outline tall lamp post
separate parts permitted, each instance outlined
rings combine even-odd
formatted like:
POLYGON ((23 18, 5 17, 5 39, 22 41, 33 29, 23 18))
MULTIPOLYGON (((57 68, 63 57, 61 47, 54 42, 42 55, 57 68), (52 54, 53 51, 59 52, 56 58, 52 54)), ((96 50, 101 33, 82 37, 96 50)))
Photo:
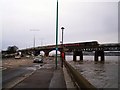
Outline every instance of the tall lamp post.
POLYGON ((57 0, 57 4, 56 15, 56 61, 55 59, 56 68, 57 70, 57 57, 58 45, 58 0, 57 0))
POLYGON ((62 43, 61 41, 62 47, 62 57, 61 61, 62 59, 61 67, 63 67, 64 54, 64 50, 63 43, 63 33, 65 28, 63 27, 61 27, 62 31, 62 43))
POLYGON ((34 34, 33 42, 33 46, 35 49, 35 36, 34 34))
POLYGON ((63 33, 65 28, 63 27, 61 27, 62 31, 62 46, 63 44, 63 33))
MULTIPOLYGON (((36 42, 35 41, 35 36, 34 34, 33 41, 33 46, 35 52, 35 46, 36 42)), ((34 31, 35 33, 35 31, 39 31, 39 29, 30 29, 30 31, 34 31)))

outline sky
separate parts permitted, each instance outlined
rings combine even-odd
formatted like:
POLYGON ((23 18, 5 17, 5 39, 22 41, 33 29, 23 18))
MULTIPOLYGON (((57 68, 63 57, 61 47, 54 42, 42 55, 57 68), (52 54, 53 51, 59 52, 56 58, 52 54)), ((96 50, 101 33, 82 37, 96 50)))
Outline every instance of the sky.
MULTIPOLYGON (((35 46, 50 45, 55 45, 56 39, 55 37, 56 33, 56 4, 57 0, 4 0, 0 0, 0 37, 0 46, 2 50, 6 50, 8 46, 12 46, 15 45, 20 49, 33 47, 34 36, 35 38, 35 46)), ((118 42, 118 1, 120 0, 58 0, 59 1, 58 12, 59 13, 58 20, 58 41, 60 44, 61 38, 61 27, 64 27, 64 43, 70 43, 90 41, 99 41, 97 42, 101 44, 108 43, 114 43, 118 42)))

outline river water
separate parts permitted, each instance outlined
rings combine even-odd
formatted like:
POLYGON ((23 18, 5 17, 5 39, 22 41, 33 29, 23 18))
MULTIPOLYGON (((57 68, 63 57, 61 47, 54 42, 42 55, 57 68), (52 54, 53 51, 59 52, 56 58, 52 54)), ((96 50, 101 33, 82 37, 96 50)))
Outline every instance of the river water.
MULTIPOLYGON (((94 60, 94 56, 84 56, 83 58, 83 62, 77 62, 73 62, 73 57, 71 55, 67 55, 66 58, 67 61, 76 69, 92 84, 96 87, 99 88, 118 88, 118 56, 105 56, 105 62, 103 63, 99 62, 95 63, 94 60)), ((79 61, 79 57, 77 57, 78 61, 79 61)))

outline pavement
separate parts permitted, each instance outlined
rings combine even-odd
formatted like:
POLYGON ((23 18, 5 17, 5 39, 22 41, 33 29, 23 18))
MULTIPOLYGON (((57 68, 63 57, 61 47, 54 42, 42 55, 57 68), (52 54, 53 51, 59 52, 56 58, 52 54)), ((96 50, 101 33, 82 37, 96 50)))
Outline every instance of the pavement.
MULTIPOLYGON (((66 75, 64 71, 65 69, 62 68, 60 64, 61 64, 60 59, 58 59, 57 70, 55 67, 55 59, 53 60, 54 59, 49 59, 49 58, 45 60, 45 63, 47 64, 45 64, 38 69, 32 74, 28 77, 26 78, 22 81, 18 83, 13 87, 12 86, 12 90, 20 89, 24 90, 22 89, 34 89, 32 90, 37 89, 47 89, 51 90, 54 89, 58 89, 58 88, 63 90, 67 90, 68 87, 66 81, 67 80, 69 79, 66 79, 65 78, 64 74, 65 75, 66 75)), ((71 84, 70 83, 70 82, 72 83, 71 79, 69 83, 69 85, 71 89, 72 87, 75 88, 73 84, 71 84)), ((68 78, 68 76, 66 77, 68 78)))

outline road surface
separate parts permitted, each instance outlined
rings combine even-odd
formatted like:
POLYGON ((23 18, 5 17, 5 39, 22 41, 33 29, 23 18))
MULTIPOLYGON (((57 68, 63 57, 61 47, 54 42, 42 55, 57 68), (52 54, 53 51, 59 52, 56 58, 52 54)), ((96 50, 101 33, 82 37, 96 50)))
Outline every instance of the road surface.
POLYGON ((33 63, 33 59, 31 58, 24 58, 18 59, 11 58, 4 60, 3 58, 3 67, 4 69, 2 71, 2 88, 10 88, 24 79, 30 75, 35 71, 41 67, 44 63, 42 64, 37 63, 33 63))

